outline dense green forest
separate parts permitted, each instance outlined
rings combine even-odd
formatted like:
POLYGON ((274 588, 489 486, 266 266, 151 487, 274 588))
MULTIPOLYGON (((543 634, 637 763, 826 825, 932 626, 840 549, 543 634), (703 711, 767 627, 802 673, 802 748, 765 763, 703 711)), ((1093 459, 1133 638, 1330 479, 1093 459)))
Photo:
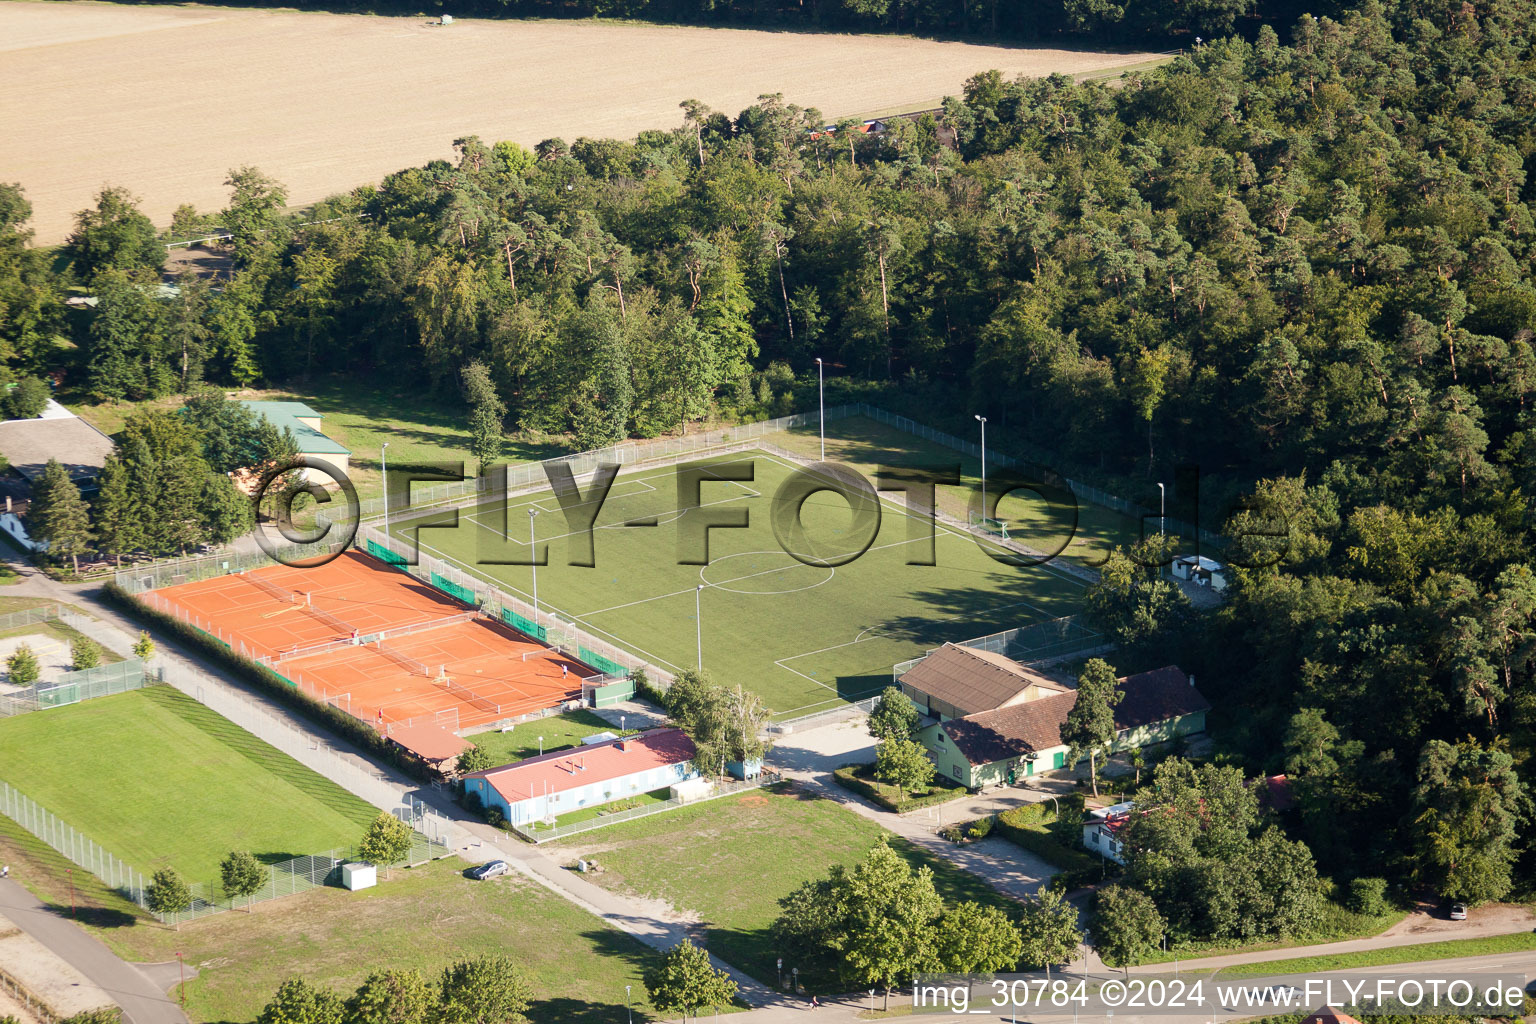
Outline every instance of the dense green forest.
MULTIPOLYGON (((986 39, 1052 40, 1065 45, 1099 44, 1159 48, 1182 45, 1235 32, 1252 35, 1262 24, 1286 27, 1304 14, 1335 16, 1350 4, 1328 0, 1320 5, 1291 0, 1106 0, 456 0, 433 0, 428 6, 408 0, 301 0, 275 5, 311 9, 405 14, 423 11, 498 17, 617 18, 723 26, 755 26, 861 32, 893 32, 986 39)), ((244 0, 258 6, 274 6, 267 0, 244 0)))
POLYGON ((686 103, 682 127, 616 140, 546 141, 533 150, 463 138, 456 160, 406 170, 323 204, 302 223, 283 215, 282 186, 247 168, 231 174, 231 207, 210 220, 184 209, 176 230, 217 222, 234 233, 232 274, 159 298, 155 229, 121 192, 107 191, 59 256, 28 248, 25 197, 14 187, 0 192, 0 334, 13 375, 64 370, 68 387, 107 399, 168 395, 202 381, 240 385, 329 370, 408 380, 453 396, 469 363, 482 362, 512 425, 570 433, 581 447, 667 431, 705 415, 753 416, 785 411, 817 355, 838 362, 838 375, 943 415, 988 413, 997 446, 1040 444, 1060 452, 1060 466, 1146 481, 1193 462, 1228 493, 1250 492, 1241 523, 1281 523, 1280 538, 1235 541, 1238 580, 1220 612, 1194 616, 1137 571, 1112 573, 1125 662, 1165 657, 1198 672, 1225 755, 1251 771, 1289 770, 1302 804, 1291 825, 1329 876, 1377 875, 1473 900, 1505 895, 1536 867, 1523 863, 1532 811, 1522 784, 1536 726, 1536 580, 1529 567, 1536 470, 1536 287, 1536 68, 1531 0, 1401 2, 1296 23, 1207 43, 1161 68, 1112 85, 978 75, 936 116, 894 121, 884 135, 807 133, 821 117, 770 96, 733 118, 686 103), (69 287, 97 296, 95 312, 64 311, 69 287))

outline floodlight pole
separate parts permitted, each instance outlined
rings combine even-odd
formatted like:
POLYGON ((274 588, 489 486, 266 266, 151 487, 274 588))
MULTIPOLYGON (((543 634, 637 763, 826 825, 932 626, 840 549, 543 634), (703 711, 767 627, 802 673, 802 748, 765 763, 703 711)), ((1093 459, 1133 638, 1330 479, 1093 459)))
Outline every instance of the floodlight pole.
POLYGON ((384 442, 381 449, 381 474, 383 478, 384 496, 384 531, 387 540, 389 534, 389 497, 387 481, 387 450, 390 442, 384 442))
MULTIPOLYGON (((1163 482, 1158 483, 1160 495, 1159 536, 1161 542, 1165 537, 1165 486, 1163 482)), ((1160 548, 1159 555, 1159 579, 1162 576, 1163 568, 1161 561, 1162 550, 1160 548)))
POLYGON ((536 626, 539 610, 537 579, 537 565, 535 529, 535 519, 538 513, 537 509, 531 507, 528 511, 530 528, 530 562, 532 570, 532 579, 534 618, 536 626))
POLYGON ((702 672, 702 631, 701 608, 701 595, 705 585, 700 583, 696 588, 696 658, 698 671, 702 672))
POLYGON ((984 520, 988 517, 988 512, 986 486, 986 462, 985 429, 987 418, 979 414, 973 416, 981 425, 981 470, 982 506, 981 514, 984 520))
POLYGON ((820 440, 820 460, 825 462, 825 421, 823 361, 819 356, 816 360, 818 368, 819 420, 820 440))

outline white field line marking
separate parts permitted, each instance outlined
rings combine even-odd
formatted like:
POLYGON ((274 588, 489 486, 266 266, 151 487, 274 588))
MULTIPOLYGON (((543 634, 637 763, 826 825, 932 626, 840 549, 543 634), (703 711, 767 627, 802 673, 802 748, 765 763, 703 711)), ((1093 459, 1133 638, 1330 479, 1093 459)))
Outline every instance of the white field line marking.
MULTIPOLYGON (((613 642, 617 646, 628 649, 655 664, 681 671, 681 667, 588 621, 588 617, 692 593, 695 588, 691 587, 684 590, 658 595, 579 614, 544 602, 545 609, 613 642)), ((880 634, 868 637, 864 634, 883 628, 884 622, 861 629, 854 640, 774 660, 775 665, 819 687, 835 693, 834 686, 808 676, 784 663, 817 654, 850 646, 873 639, 887 638, 880 634)), ((531 603, 531 594, 512 584, 476 570, 471 570, 473 574, 494 586, 505 588, 531 603)), ((976 538, 933 517, 931 521, 936 533, 975 543, 976 538)), ((768 452, 757 450, 756 454, 732 462, 748 461, 755 458, 762 458, 782 468, 799 469, 799 465, 768 452)), ((1022 606, 1038 613, 1045 619, 1053 617, 1048 611, 1028 601, 1017 601, 987 609, 990 614, 1009 608, 1022 606)), ((1082 590, 1087 586, 1082 580, 1043 564, 1029 568, 1045 571, 1058 579, 1072 584, 1082 590)), ((882 504, 894 509, 898 516, 922 520, 926 517, 915 516, 901 503, 891 498, 879 497, 882 504)), ((927 538, 910 538, 871 547, 869 551, 882 550, 923 542, 927 538)), ((422 548, 452 564, 462 565, 459 559, 425 543, 420 543, 422 548)), ((650 483, 650 474, 623 481, 627 485, 641 484, 651 493, 661 490, 650 483)), ((488 513, 478 512, 465 517, 500 538, 498 531, 478 521, 480 516, 488 513)), ((723 581, 729 583, 793 567, 784 566, 723 581)), ((762 497, 761 493, 737 481, 717 481, 738 484, 748 497, 762 497)), ((525 508, 530 504, 544 508, 535 500, 510 504, 508 509, 525 508)), ((700 504, 707 507, 735 500, 739 495, 700 504)), ((567 533, 538 539, 547 542, 575 535, 567 533)), ((622 522, 593 527, 599 529, 625 528, 622 522)), ((683 515, 689 510, 674 510, 656 515, 683 515)), ((665 467, 654 472, 658 475, 673 467, 665 467)), ((961 615, 951 615, 948 620, 958 620, 961 615)), ((749 595, 771 597, 775 594, 749 595)))
MULTIPOLYGON (((785 663, 879 639, 899 639, 891 634, 877 633, 869 636, 865 635, 878 630, 887 624, 883 624, 867 627, 859 632, 854 640, 792 655, 775 660, 774 664, 811 682, 829 689, 833 687, 790 666, 785 663)), ((1048 619, 1049 613, 1030 602, 1022 600, 989 608, 988 612, 997 612, 1013 607, 1023 606, 1040 613, 1048 619)), ((959 620, 961 615, 953 615, 946 618, 951 621, 959 620)), ((941 618, 933 621, 946 621, 941 618)))
MULTIPOLYGON (((682 672, 683 668, 635 644, 585 621, 574 613, 544 601, 540 607, 553 618, 563 618, 573 624, 581 627, 592 633, 609 639, 615 646, 626 649, 656 665, 682 672)), ((531 605, 532 599, 529 593, 512 584, 466 566, 461 569, 489 584, 518 596, 531 605)), ((462 565, 457 559, 423 542, 420 548, 441 559, 456 565, 462 565)))

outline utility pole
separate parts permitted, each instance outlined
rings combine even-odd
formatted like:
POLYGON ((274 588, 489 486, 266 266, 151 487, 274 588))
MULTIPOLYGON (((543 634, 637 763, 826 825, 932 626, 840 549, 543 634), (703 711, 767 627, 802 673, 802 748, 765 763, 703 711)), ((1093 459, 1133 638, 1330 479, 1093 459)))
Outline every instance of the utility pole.
POLYGON ((698 671, 702 671, 702 630, 701 607, 701 595, 705 585, 701 583, 696 588, 696 658, 698 671))
POLYGON ((530 529, 530 560, 532 571, 532 580, 534 617, 536 626, 539 608, 537 580, 537 564, 535 526, 535 521, 538 511, 535 507, 528 510, 530 529))

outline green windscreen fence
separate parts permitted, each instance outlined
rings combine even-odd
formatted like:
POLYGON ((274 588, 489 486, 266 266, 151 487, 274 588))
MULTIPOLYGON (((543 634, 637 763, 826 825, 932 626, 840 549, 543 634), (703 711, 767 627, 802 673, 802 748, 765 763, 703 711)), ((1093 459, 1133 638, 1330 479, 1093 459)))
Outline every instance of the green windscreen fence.
POLYGON ((629 670, 615 662, 596 653, 584 646, 579 646, 579 656, 582 661, 608 675, 619 677, 625 677, 629 676, 629 670))
POLYGON ((541 641, 547 640, 547 632, 544 626, 538 625, 526 618, 508 609, 502 609, 501 614, 504 622, 516 629, 541 641))
POLYGON ((370 539, 366 541, 366 549, 369 554, 388 564, 399 566, 408 565, 405 557, 398 554, 370 539))
POLYGON ((433 586, 467 604, 473 606, 478 604, 476 596, 472 590, 452 582, 434 571, 431 575, 431 582, 433 586))
POLYGON ((274 675, 295 689, 299 689, 298 685, 291 680, 279 673, 269 667, 268 670, 274 675))

